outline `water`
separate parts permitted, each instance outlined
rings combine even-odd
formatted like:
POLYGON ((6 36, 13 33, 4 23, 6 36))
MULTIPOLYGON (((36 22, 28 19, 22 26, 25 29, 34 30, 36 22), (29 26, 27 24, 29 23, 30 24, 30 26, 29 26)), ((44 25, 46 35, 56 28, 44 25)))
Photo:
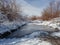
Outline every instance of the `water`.
POLYGON ((31 24, 27 24, 27 25, 23 27, 20 29, 19 29, 15 32, 8 36, 10 37, 7 39, 0 39, 0 45, 52 45, 50 42, 41 40, 40 37, 45 37, 50 34, 46 31, 50 30, 48 31, 53 31, 54 29, 47 26, 46 28, 46 26, 36 25, 31 24), (21 36, 22 36, 22 37, 21 38, 21 36))
MULTIPOLYGON (((27 25, 18 30, 10 35, 9 37, 20 37, 28 34, 32 34, 31 33, 39 31, 39 32, 47 32, 51 31, 49 32, 55 31, 55 29, 47 26, 40 25, 28 24, 27 25)), ((42 33, 44 34, 46 33, 42 33)))

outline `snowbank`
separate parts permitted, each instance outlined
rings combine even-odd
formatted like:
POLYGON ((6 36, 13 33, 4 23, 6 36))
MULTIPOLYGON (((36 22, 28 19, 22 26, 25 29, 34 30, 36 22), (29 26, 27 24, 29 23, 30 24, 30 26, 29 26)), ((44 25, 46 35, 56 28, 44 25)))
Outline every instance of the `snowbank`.
POLYGON ((24 38, 18 39, 15 38, 11 39, 1 39, 0 41, 0 45, 53 45, 51 43, 47 41, 43 41, 38 38, 31 38, 33 39, 29 38, 24 38))
POLYGON ((3 14, 0 12, 0 23, 2 23, 8 21, 8 20, 7 16, 3 14))
POLYGON ((24 24, 26 23, 24 22, 19 22, 13 21, 15 22, 7 22, 9 21, 2 23, 0 25, 0 32, 1 34, 7 31, 9 32, 11 29, 15 29, 19 27, 24 24))
POLYGON ((59 23, 52 21, 54 20, 48 21, 43 21, 35 20, 37 21, 32 21, 32 24, 37 25, 42 25, 49 26, 53 28, 57 28, 60 29, 60 22, 57 22, 59 23))
POLYGON ((23 36, 25 37, 19 38, 15 38, 9 39, 11 38, 5 39, 0 39, 0 45, 52 45, 50 42, 41 40, 38 36, 41 35, 39 33, 41 32, 34 32, 28 35, 23 36), (35 36, 36 36, 36 37, 35 38, 35 36))
POLYGON ((60 37, 60 32, 55 32, 50 35, 53 37, 60 37))

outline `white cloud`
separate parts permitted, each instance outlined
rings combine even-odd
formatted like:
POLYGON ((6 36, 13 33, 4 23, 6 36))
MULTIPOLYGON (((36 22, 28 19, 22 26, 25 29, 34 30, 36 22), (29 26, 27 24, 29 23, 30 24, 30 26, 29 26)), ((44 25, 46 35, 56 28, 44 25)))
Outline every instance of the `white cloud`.
POLYGON ((20 3, 21 4, 23 12, 28 15, 41 15, 41 13, 40 13, 42 9, 39 8, 39 9, 35 7, 32 6, 25 1, 24 0, 20 0, 19 4, 20 3))

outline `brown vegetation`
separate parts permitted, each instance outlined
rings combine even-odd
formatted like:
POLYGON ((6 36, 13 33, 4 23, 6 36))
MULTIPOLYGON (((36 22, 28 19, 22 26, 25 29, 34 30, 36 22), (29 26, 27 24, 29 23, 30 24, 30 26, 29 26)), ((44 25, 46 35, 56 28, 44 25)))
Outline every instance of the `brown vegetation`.
POLYGON ((34 16, 30 19, 32 20, 45 20, 43 21, 47 20, 47 21, 52 19, 55 18, 60 17, 60 2, 50 2, 48 7, 47 8, 43 10, 42 15, 41 17, 37 16, 38 17, 34 16))
POLYGON ((34 20, 38 19, 37 18, 36 16, 33 16, 29 19, 34 20))
POLYGON ((2 12, 2 14, 6 15, 10 22, 11 21, 15 20, 19 17, 20 18, 22 16, 18 14, 19 9, 18 6, 17 6, 15 1, 17 0, 0 0, 0 12, 2 12))
POLYGON ((45 9, 43 10, 41 19, 44 20, 49 20, 60 16, 60 2, 50 2, 49 6, 45 9))
POLYGON ((41 17, 39 16, 33 16, 28 19, 32 20, 41 20, 41 17))
POLYGON ((49 36, 48 37, 40 38, 42 40, 50 42, 52 45, 60 45, 60 38, 57 37, 57 38, 49 36))

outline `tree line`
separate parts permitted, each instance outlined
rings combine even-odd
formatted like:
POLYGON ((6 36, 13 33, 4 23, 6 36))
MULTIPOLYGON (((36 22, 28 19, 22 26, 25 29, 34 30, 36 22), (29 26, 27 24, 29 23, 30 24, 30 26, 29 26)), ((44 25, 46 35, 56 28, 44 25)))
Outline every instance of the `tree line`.
POLYGON ((6 15, 9 20, 9 21, 18 20, 16 19, 21 19, 22 17, 22 15, 20 13, 20 7, 16 4, 16 0, 0 0, 0 12, 5 15, 6 15), (18 14, 18 12, 19 12, 19 13, 18 14))
POLYGON ((50 20, 54 18, 60 17, 60 1, 58 2, 53 1, 51 2, 50 2, 48 6, 44 9, 43 8, 42 15, 43 16, 35 16, 31 17, 31 20, 38 20, 36 19, 41 20, 50 20))

